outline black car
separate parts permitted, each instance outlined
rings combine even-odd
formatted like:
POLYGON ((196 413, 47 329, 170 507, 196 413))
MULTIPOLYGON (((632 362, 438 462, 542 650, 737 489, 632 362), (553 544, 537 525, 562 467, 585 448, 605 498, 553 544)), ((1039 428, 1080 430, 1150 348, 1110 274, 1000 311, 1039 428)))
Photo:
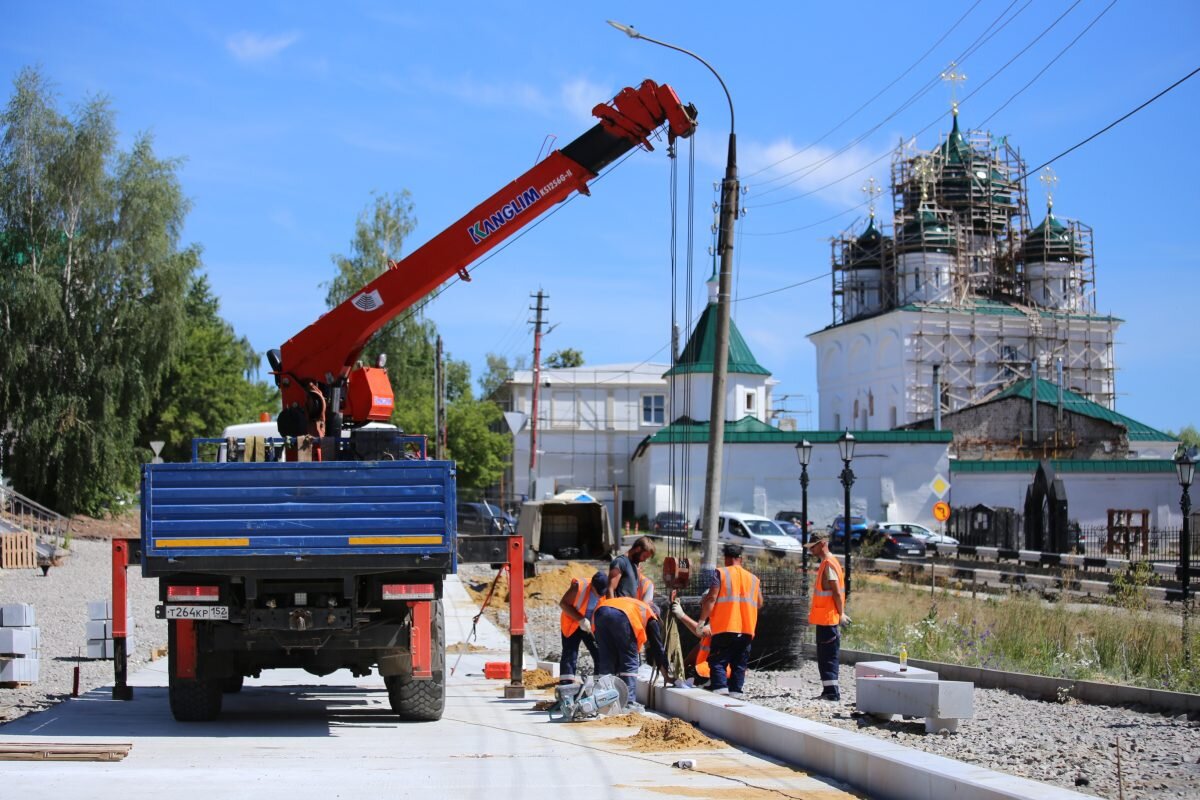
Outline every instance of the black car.
POLYGON ((924 540, 917 536, 899 529, 872 529, 867 535, 871 541, 882 541, 883 547, 883 553, 885 557, 901 559, 926 558, 926 545, 924 540))
POLYGON ((457 504, 458 530, 459 535, 492 535, 514 533, 516 529, 516 522, 507 512, 495 505, 485 502, 466 502, 457 504))
POLYGON ((688 521, 682 512, 672 511, 666 511, 657 513, 653 522, 653 532, 658 535, 683 536, 688 535, 689 529, 688 521))

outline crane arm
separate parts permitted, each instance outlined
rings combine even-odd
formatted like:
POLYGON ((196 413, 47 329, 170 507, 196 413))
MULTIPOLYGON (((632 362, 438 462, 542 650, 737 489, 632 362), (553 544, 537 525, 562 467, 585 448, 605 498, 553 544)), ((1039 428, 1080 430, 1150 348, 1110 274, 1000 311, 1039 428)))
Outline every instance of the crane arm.
POLYGON ((390 418, 392 407, 391 389, 381 368, 355 365, 367 341, 382 327, 457 273, 468 279, 466 268, 575 192, 588 194, 588 185, 602 169, 636 146, 652 149, 649 138, 664 125, 670 140, 691 135, 696 128, 696 108, 683 105, 671 87, 646 80, 636 88, 625 88, 610 102, 597 105, 592 111, 601 121, 561 150, 553 152, 399 262, 390 262, 388 270, 268 355, 281 390, 284 410, 279 420, 283 435, 322 435, 326 427, 335 436, 345 417, 351 424, 390 418))

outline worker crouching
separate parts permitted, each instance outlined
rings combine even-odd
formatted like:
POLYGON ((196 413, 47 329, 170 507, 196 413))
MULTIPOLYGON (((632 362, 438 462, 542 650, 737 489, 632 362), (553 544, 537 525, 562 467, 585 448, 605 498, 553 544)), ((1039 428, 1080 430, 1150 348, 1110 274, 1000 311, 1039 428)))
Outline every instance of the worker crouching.
POLYGON ((599 653, 596 672, 600 675, 609 674, 621 677, 628 687, 628 706, 636 709, 640 708, 634 701, 636 694, 636 678, 640 664, 639 652, 646 646, 649 660, 661 670, 667 683, 673 681, 663 645, 663 633, 655 607, 631 597, 604 598, 596 609, 594 616, 594 630, 599 653))
POLYGON ((586 585, 578 579, 572 579, 571 585, 560 600, 561 655, 560 660, 560 680, 573 682, 578 680, 577 669, 579 649, 581 643, 585 646, 592 657, 594 664, 598 664, 598 652, 593 632, 593 615, 600 601, 606 594, 608 583, 607 574, 598 570, 586 585))
POLYGON ((702 637, 707 634, 711 635, 711 651, 708 657, 709 677, 709 688, 716 693, 741 698, 759 611, 764 603, 759 578, 741 566, 743 551, 741 545, 727 544, 723 549, 725 567, 715 570, 708 590, 702 598, 698 632, 702 637))

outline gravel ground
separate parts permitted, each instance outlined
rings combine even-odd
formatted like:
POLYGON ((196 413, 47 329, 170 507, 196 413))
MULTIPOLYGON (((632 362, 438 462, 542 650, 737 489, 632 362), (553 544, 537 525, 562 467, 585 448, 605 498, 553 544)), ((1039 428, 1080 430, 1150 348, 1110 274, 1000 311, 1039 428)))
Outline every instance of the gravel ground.
MULTIPOLYGON (((86 659, 87 601, 107 598, 111 593, 111 546, 109 542, 76 538, 72 543, 72 554, 63 566, 51 569, 44 578, 39 570, 0 570, 0 604, 32 603, 41 637, 40 681, 30 686, 0 690, 0 723, 10 721, 27 713, 45 708, 70 697, 74 666, 80 665, 80 692, 113 683, 113 661, 86 659)), ((166 645, 167 630, 165 622, 154 619, 154 607, 157 602, 157 579, 142 579, 139 567, 128 570, 130 602, 135 623, 135 648, 130 655, 130 672, 150 661, 151 650, 166 645)))
MULTIPOLYGON (((1063 704, 1034 700, 1001 690, 975 689, 975 719, 964 721, 955 735, 925 735, 923 720, 883 722, 855 712, 854 667, 843 665, 840 674, 842 702, 838 705, 815 699, 820 690, 815 663, 797 671, 750 673, 745 687, 747 700, 832 726, 852 730, 939 755, 1106 798, 1119 798, 1116 770, 1116 741, 1120 738, 1123 797, 1127 800, 1158 798, 1200 798, 1200 718, 1165 714, 1135 708, 1088 705, 1073 701, 1063 704)), ((530 608, 526 638, 532 638, 540 658, 557 660, 560 646, 557 608, 530 608)), ((490 579, 490 571, 463 567, 463 579, 490 579)), ((488 612, 499 625, 507 626, 507 612, 488 612)), ((581 652, 581 672, 591 669, 590 658, 581 652)))

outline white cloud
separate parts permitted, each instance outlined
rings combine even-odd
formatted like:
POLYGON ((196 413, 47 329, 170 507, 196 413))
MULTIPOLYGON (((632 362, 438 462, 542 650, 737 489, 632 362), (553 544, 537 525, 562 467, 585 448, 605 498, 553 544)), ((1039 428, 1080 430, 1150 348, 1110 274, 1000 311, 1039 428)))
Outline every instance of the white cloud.
POLYGON ((560 97, 562 105, 573 117, 586 121, 595 121, 591 110, 598 104, 612 99, 614 92, 610 87, 591 82, 584 78, 579 78, 568 81, 560 87, 560 97))
POLYGON ((296 31, 270 36, 260 35, 242 31, 230 36, 226 39, 226 47, 235 59, 244 62, 263 61, 274 57, 299 40, 301 35, 296 31))
POLYGON ((486 107, 503 107, 545 113, 550 106, 549 99, 541 90, 532 85, 513 82, 499 83, 479 82, 468 76, 452 80, 443 79, 428 72, 422 72, 415 77, 415 82, 429 91, 458 99, 467 104, 486 107))
POLYGON ((815 198, 833 206, 844 207, 856 205, 865 199, 860 189, 869 177, 875 176, 882 187, 888 185, 890 164, 887 156, 893 148, 874 150, 858 144, 843 150, 817 145, 804 148, 795 146, 789 138, 766 143, 739 141, 739 165, 744 183, 750 186, 750 193, 745 204, 752 207, 757 200, 763 203, 771 203, 811 192, 815 198))

